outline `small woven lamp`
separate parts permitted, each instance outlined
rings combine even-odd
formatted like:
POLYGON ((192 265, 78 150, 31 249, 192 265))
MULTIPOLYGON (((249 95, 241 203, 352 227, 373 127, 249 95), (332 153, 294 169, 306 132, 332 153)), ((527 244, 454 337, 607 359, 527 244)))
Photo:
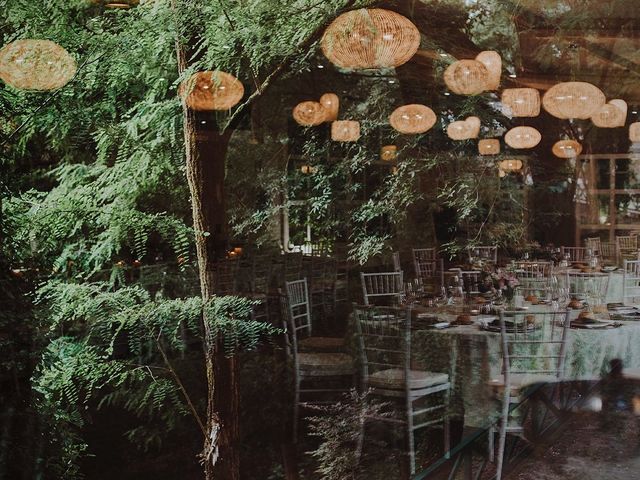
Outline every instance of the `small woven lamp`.
POLYGON ((484 64, 476 60, 461 60, 453 63, 444 71, 444 79, 445 83, 450 90, 456 94, 471 95, 482 93, 487 87, 487 82, 490 74, 484 64))
POLYGON ((397 151, 397 146, 393 145, 388 145, 381 147, 381 149, 380 156, 383 161, 392 161, 396 159, 397 151))
POLYGON ((479 153, 482 155, 496 155, 500 153, 500 143, 498 139, 483 139, 479 141, 478 146, 479 153))
POLYGON ((577 157, 582 151, 582 147, 580 143, 574 140, 568 139, 570 140, 561 140, 555 143, 552 148, 552 151, 555 156, 559 158, 564 158, 568 159, 577 157))
POLYGON ((510 172, 519 171, 522 169, 523 163, 520 159, 510 159, 504 160, 499 162, 498 165, 500 170, 506 172, 510 172))
POLYGON ((502 70, 502 65, 501 56, 496 51, 482 51, 477 55, 475 59, 484 65, 488 72, 486 86, 486 90, 496 90, 499 88, 502 70))
POLYGON ((325 108, 318 102, 310 101, 306 101, 300 103, 293 108, 293 118, 298 124, 307 127, 319 125, 326 121, 327 114, 325 108))
POLYGON ((453 140, 465 140, 475 138, 478 136, 480 128, 480 121, 478 117, 469 117, 463 121, 455 121, 448 125, 447 130, 447 135, 453 140))
POLYGON ((502 109, 503 114, 507 116, 518 117, 537 117, 540 113, 540 95, 537 89, 529 88, 514 88, 504 90, 501 97, 502 109))
POLYGON ((341 120, 332 122, 331 127, 331 137, 333 141, 346 142, 352 142, 357 141, 360 137, 360 125, 358 121, 341 120))
POLYGON ((619 108, 623 114, 623 117, 620 124, 616 126, 624 126, 626 122, 626 120, 628 108, 627 102, 621 99, 614 99, 607 102, 619 108))
POLYGON ((321 40, 321 47, 325 56, 336 66, 349 69, 372 69, 396 67, 405 63, 416 53, 420 44, 420 33, 414 24, 407 18, 395 12, 383 9, 374 8, 353 10, 345 13, 336 18, 327 28, 321 40))
POLYGON ((635 122, 629 125, 629 138, 631 142, 640 142, 640 122, 635 122))
POLYGON ((541 135, 539 131, 532 127, 524 126, 519 126, 508 131, 505 135, 505 143, 515 149, 526 149, 535 147, 541 140, 541 135))
POLYGON ((408 134, 419 134, 427 131, 432 128, 436 121, 436 116, 432 109, 424 105, 418 104, 410 104, 399 107, 393 112, 389 118, 389 122, 394 129, 401 133, 408 134))
POLYGON ((623 126, 626 120, 626 102, 620 100, 618 101, 614 100, 602 106, 592 117, 592 121, 595 126, 602 128, 613 128, 623 126), (624 102, 624 112, 619 106, 611 102, 624 102))
POLYGON ((77 68, 75 60, 63 47, 49 40, 22 39, 7 44, 0 51, 0 79, 15 88, 26 90, 52 90, 60 88, 67 84, 75 75, 77 68))
POLYGON ((543 97, 542 102, 544 109, 550 114, 561 119, 586 119, 590 118, 605 104, 606 100, 605 96, 600 89, 593 85, 585 82, 563 82, 555 85, 548 90, 543 97))
POLYGON ((181 97, 186 96, 185 102, 190 109, 198 111, 229 110, 241 100, 244 94, 244 88, 241 82, 235 77, 228 73, 220 71, 203 71, 194 73, 191 77, 180 85, 178 92, 181 97))
POLYGON ((325 121, 329 122, 337 120, 338 116, 339 106, 339 99, 337 95, 333 93, 324 93, 320 98, 320 103, 325 111, 325 121))

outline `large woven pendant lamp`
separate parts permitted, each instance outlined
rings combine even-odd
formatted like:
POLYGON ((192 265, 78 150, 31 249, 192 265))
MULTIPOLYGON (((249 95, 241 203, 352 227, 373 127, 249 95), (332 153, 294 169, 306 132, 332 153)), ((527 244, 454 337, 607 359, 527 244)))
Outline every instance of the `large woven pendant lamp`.
POLYGON ((333 141, 344 142, 352 142, 357 141, 360 137, 360 125, 358 121, 342 120, 332 122, 331 127, 331 136, 333 141))
POLYGON ((523 162, 518 159, 506 159, 508 160, 503 160, 498 163, 499 169, 504 172, 513 172, 520 171, 523 166, 523 162))
POLYGON ((333 93, 324 93, 320 98, 320 103, 324 109, 325 113, 325 121, 329 122, 337 120, 338 116, 339 108, 339 99, 337 95, 333 93))
POLYGON ((306 101, 300 103, 294 107, 292 114, 294 119, 299 125, 309 127, 319 125, 326 121, 327 113, 321 103, 313 101, 306 101))
POLYGON ((502 65, 501 56, 496 51, 482 51, 474 58, 486 67, 488 73, 485 88, 487 90, 496 90, 499 88, 502 70, 502 65))
POLYGON ((447 135, 453 140, 464 140, 476 138, 479 134, 480 128, 480 118, 473 116, 461 121, 455 121, 448 125, 447 130, 447 135))
POLYGON ((414 24, 407 18, 393 11, 378 8, 353 10, 345 13, 336 18, 327 28, 321 40, 321 47, 324 54, 333 64, 339 67, 349 69, 375 69, 396 67, 405 63, 415 54, 420 44, 420 33, 414 24))
POLYGON ((605 104, 606 100, 605 96, 599 88, 589 83, 583 82, 565 82, 554 85, 543 96, 542 102, 544 109, 550 114, 561 119, 587 119, 591 117, 605 104))
POLYGON ((482 155, 496 155, 500 153, 500 143, 498 139, 483 139, 479 141, 478 146, 479 153, 482 155))
POLYGON ((75 75, 77 68, 75 60, 63 47, 49 40, 23 39, 6 44, 0 51, 0 79, 15 88, 26 90, 52 90, 60 88, 67 84, 75 75))
POLYGON ((602 106, 591 118, 594 125, 601 128, 613 128, 623 126, 626 120, 626 103, 622 100, 612 100, 612 101, 602 106))
POLYGON ((640 142, 640 122, 633 122, 629 127, 629 140, 634 143, 639 142, 640 142))
POLYGON ((457 94, 466 95, 475 95, 483 92, 487 87, 487 83, 489 76, 489 72, 484 64, 476 60, 459 60, 448 66, 444 73, 444 82, 451 91, 457 94))
POLYGON ((190 78, 181 83, 178 91, 181 97, 185 98, 186 105, 193 110, 200 111, 229 110, 241 100, 244 94, 244 88, 241 82, 235 77, 228 73, 220 71, 204 71, 194 73, 190 78))
POLYGON ((533 127, 525 126, 519 126, 508 131, 505 135, 505 143, 515 149, 526 149, 535 147, 541 141, 542 137, 539 131, 533 127))
POLYGON ((411 104, 399 107, 393 112, 389 118, 389 122, 394 129, 401 133, 408 134, 417 134, 424 133, 433 127, 436 121, 436 116, 432 109, 424 105, 418 104, 411 104))
POLYGON ((512 89, 505 89, 502 93, 501 99, 502 107, 502 111, 504 115, 512 117, 537 117, 540 113, 540 95, 537 89, 529 88, 514 88, 512 89))

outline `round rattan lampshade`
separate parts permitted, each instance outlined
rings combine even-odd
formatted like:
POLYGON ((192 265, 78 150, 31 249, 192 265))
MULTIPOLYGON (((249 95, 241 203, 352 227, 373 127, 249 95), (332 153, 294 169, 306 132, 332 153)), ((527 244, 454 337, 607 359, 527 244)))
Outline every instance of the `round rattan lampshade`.
POLYGON ((499 88, 502 70, 502 65, 501 56, 496 51, 482 51, 477 55, 475 59, 484 65, 488 72, 486 84, 486 90, 496 90, 499 88))
POLYGON ((498 139, 483 139, 479 141, 478 146, 479 153, 482 155, 496 155, 500 153, 500 143, 498 139))
POLYGON ((383 9, 374 8, 353 10, 345 13, 336 18, 327 28, 321 40, 321 47, 324 54, 332 63, 339 67, 351 69, 367 69, 396 67, 405 63, 415 54, 420 44, 420 33, 414 24, 405 17, 395 12, 383 9))
POLYGON ((640 122, 635 122, 629 125, 629 138, 631 142, 640 142, 640 122))
POLYGON ((623 112, 619 106, 611 103, 607 103, 601 107, 592 117, 593 124, 601 128, 613 128, 625 125, 624 124, 626 119, 626 112, 623 112))
POLYGON ((465 140, 475 138, 478 136, 480 128, 480 119, 477 117, 469 117, 463 121, 455 121, 448 125, 447 130, 447 135, 453 140, 465 140))
POLYGON ((626 120, 628 108, 627 102, 621 99, 613 99, 608 102, 608 103, 617 107, 618 107, 623 114, 622 116, 621 123, 618 125, 615 126, 623 126, 626 122, 626 120))
POLYGON ((444 71, 444 81, 448 88, 454 93, 466 95, 473 95, 481 93, 487 88, 487 82, 490 74, 484 64, 476 60, 461 60, 453 63, 444 71))
POLYGON ((26 90, 52 90, 60 88, 67 84, 75 75, 77 68, 75 60, 63 47, 49 40, 22 39, 7 44, 0 51, 0 79, 16 88, 26 90))
POLYGON ((542 101, 544 109, 550 114, 558 118, 565 119, 575 118, 576 119, 588 119, 593 115, 604 105, 606 100, 605 96, 601 90, 592 84, 584 82, 566 82, 553 85, 544 95, 542 101))
POLYGON ((381 147, 381 149, 380 156, 383 161, 392 161, 396 159, 397 151, 397 146, 393 145, 388 145, 381 147))
POLYGON ((580 143, 574 140, 560 140, 554 144, 552 148, 552 152, 556 157, 561 158, 574 158, 578 156, 582 151, 582 147, 580 143))
POLYGON ((540 113, 540 95, 537 89, 529 88, 514 88, 512 89, 505 89, 502 93, 501 99, 502 107, 502 111, 506 116, 519 117, 537 117, 540 113))
POLYGON ((360 137, 360 125, 358 121, 341 120, 332 122, 331 127, 331 136, 333 141, 344 142, 352 142, 357 141, 360 137))
POLYGON ((532 127, 524 126, 519 126, 508 131, 505 135, 505 143, 515 149, 526 149, 535 147, 541 140, 541 135, 539 131, 532 127))
POLYGON ((508 159, 498 162, 498 166, 501 171, 508 172, 512 172, 521 170, 523 166, 523 162, 518 159, 508 159))
POLYGON ((337 120, 338 116, 339 106, 339 99, 337 95, 333 93, 324 93, 320 98, 320 103, 324 109, 325 113, 325 121, 329 122, 332 121, 337 120))
POLYGON ((389 122, 394 129, 401 133, 408 134, 419 134, 427 131, 432 128, 436 121, 436 116, 432 109, 424 105, 418 104, 410 104, 399 107, 393 112, 389 118, 389 122))
POLYGON ((228 73, 220 71, 205 71, 194 73, 191 77, 180 85, 179 90, 180 97, 186 96, 185 101, 188 107, 197 111, 229 110, 241 100, 244 94, 244 88, 241 82, 235 77, 228 73))
POLYGON ((306 101, 300 103, 293 108, 293 118, 298 124, 306 127, 319 125, 326 121, 327 113, 323 106, 318 102, 310 101, 306 101))

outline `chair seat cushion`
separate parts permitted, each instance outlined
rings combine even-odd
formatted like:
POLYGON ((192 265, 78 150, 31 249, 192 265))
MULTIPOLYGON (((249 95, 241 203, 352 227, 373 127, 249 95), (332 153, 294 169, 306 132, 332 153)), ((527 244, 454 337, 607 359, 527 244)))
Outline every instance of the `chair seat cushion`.
POLYGON ((297 357, 300 373, 304 375, 321 376, 348 375, 353 374, 353 363, 351 357, 343 353, 298 353, 297 357))
MULTIPOLYGON (((559 381, 558 377, 551 375, 520 373, 515 373, 510 375, 510 388, 512 396, 517 396, 520 392, 521 389, 532 385, 544 383, 553 383, 559 381)), ((497 391, 502 391, 505 385, 503 376, 490 380, 489 385, 497 391)))
MULTIPOLYGON (((405 371, 402 369, 386 369, 374 373, 369 376, 368 380, 371 387, 387 389, 401 389, 405 388, 405 371)), ((444 373, 431 372, 418 370, 410 370, 409 375, 410 379, 409 386, 410 389, 421 389, 433 386, 447 383, 449 379, 448 375, 444 373)))
POLYGON ((308 337, 298 341, 298 347, 301 352, 338 352, 344 348, 345 343, 343 338, 331 337, 308 337))

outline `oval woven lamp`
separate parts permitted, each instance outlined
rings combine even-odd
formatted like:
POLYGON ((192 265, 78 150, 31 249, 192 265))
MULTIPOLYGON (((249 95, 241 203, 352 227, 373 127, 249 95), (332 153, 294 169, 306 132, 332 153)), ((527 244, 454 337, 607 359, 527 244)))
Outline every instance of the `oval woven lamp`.
POLYGON ((324 108, 325 114, 325 121, 329 122, 337 120, 338 116, 339 108, 339 99, 337 95, 333 93, 324 93, 320 98, 320 105, 324 108))
MULTIPOLYGON (((601 128, 613 128, 623 126, 626 120, 626 108, 624 112, 619 106, 609 102, 601 107, 591 118, 594 125, 601 128)), ((626 101, 624 106, 626 107, 626 101)))
POLYGON ((360 137, 360 125, 358 121, 341 120, 332 122, 331 127, 331 137, 333 141, 344 142, 352 142, 357 141, 360 137))
POLYGON ((455 121, 448 125, 447 130, 447 135, 453 140, 464 140, 476 138, 479 134, 480 128, 480 118, 473 116, 461 121, 455 121))
POLYGON ((568 159, 577 157, 582 151, 582 147, 580 143, 574 140, 568 139, 570 140, 561 140, 555 143, 552 148, 552 152, 556 157, 568 159))
POLYGON ((613 105, 619 108, 623 114, 623 118, 621 122, 618 126, 624 126, 626 122, 626 120, 628 109, 628 107, 627 102, 621 99, 613 99, 608 102, 608 103, 613 105))
POLYGON ((550 114, 561 119, 588 119, 593 115, 605 104, 606 100, 605 96, 599 88, 589 83, 583 82, 565 82, 554 85, 543 96, 542 103, 545 110, 550 114))
POLYGON ((392 161, 396 159, 397 153, 397 146, 395 145, 387 145, 382 147, 381 146, 380 158, 384 161, 392 161))
POLYGON ((501 56, 495 51, 482 51, 477 55, 475 59, 484 65, 488 72, 486 84, 486 90, 496 90, 499 88, 502 71, 502 65, 501 56))
POLYGON ((318 102, 310 101, 306 101, 300 103, 293 108, 293 118, 299 125, 308 127, 319 125, 326 121, 327 115, 326 111, 322 105, 318 102))
POLYGON ((498 166, 501 171, 508 172, 513 172, 521 170, 523 166, 523 162, 518 159, 508 159, 498 162, 498 166))
POLYGON ((540 113, 540 95, 537 89, 529 88, 514 88, 512 89, 505 89, 502 93, 501 99, 502 107, 502 111, 504 115, 514 117, 537 117, 540 113))
POLYGON ((0 51, 0 79, 15 88, 26 90, 52 90, 60 88, 67 84, 74 76, 77 70, 77 66, 73 57, 62 47, 54 42, 47 40, 23 39, 6 44, 0 51))
POLYGON ((483 139, 479 141, 478 146, 479 153, 482 155, 496 155, 500 153, 500 143, 498 139, 483 139))
POLYGON ((436 116, 432 109, 424 105, 418 104, 409 104, 397 108, 388 119, 392 127, 399 132, 405 134, 417 134, 424 133, 433 127, 436 121, 436 116))
POLYGON ((539 131, 533 127, 525 126, 519 126, 508 131, 505 135, 505 143, 515 149, 526 149, 535 147, 541 141, 542 137, 539 131))
POLYGON ((372 69, 396 67, 405 63, 416 53, 420 44, 420 33, 414 24, 407 18, 393 11, 378 8, 353 10, 345 13, 336 18, 327 28, 321 40, 321 48, 325 56, 336 66, 348 69, 372 69))
POLYGON ((461 60, 453 63, 444 71, 444 79, 445 83, 450 90, 456 94, 469 95, 475 95, 483 92, 487 87, 487 82, 490 74, 484 64, 476 60, 461 60))
POLYGON ((178 91, 180 96, 184 98, 187 106, 193 110, 200 111, 229 110, 241 100, 244 94, 244 88, 241 82, 235 77, 228 73, 220 71, 203 71, 194 73, 190 78, 181 83, 178 91))
POLYGON ((635 122, 629 125, 629 140, 632 142, 640 142, 640 122, 635 122))

